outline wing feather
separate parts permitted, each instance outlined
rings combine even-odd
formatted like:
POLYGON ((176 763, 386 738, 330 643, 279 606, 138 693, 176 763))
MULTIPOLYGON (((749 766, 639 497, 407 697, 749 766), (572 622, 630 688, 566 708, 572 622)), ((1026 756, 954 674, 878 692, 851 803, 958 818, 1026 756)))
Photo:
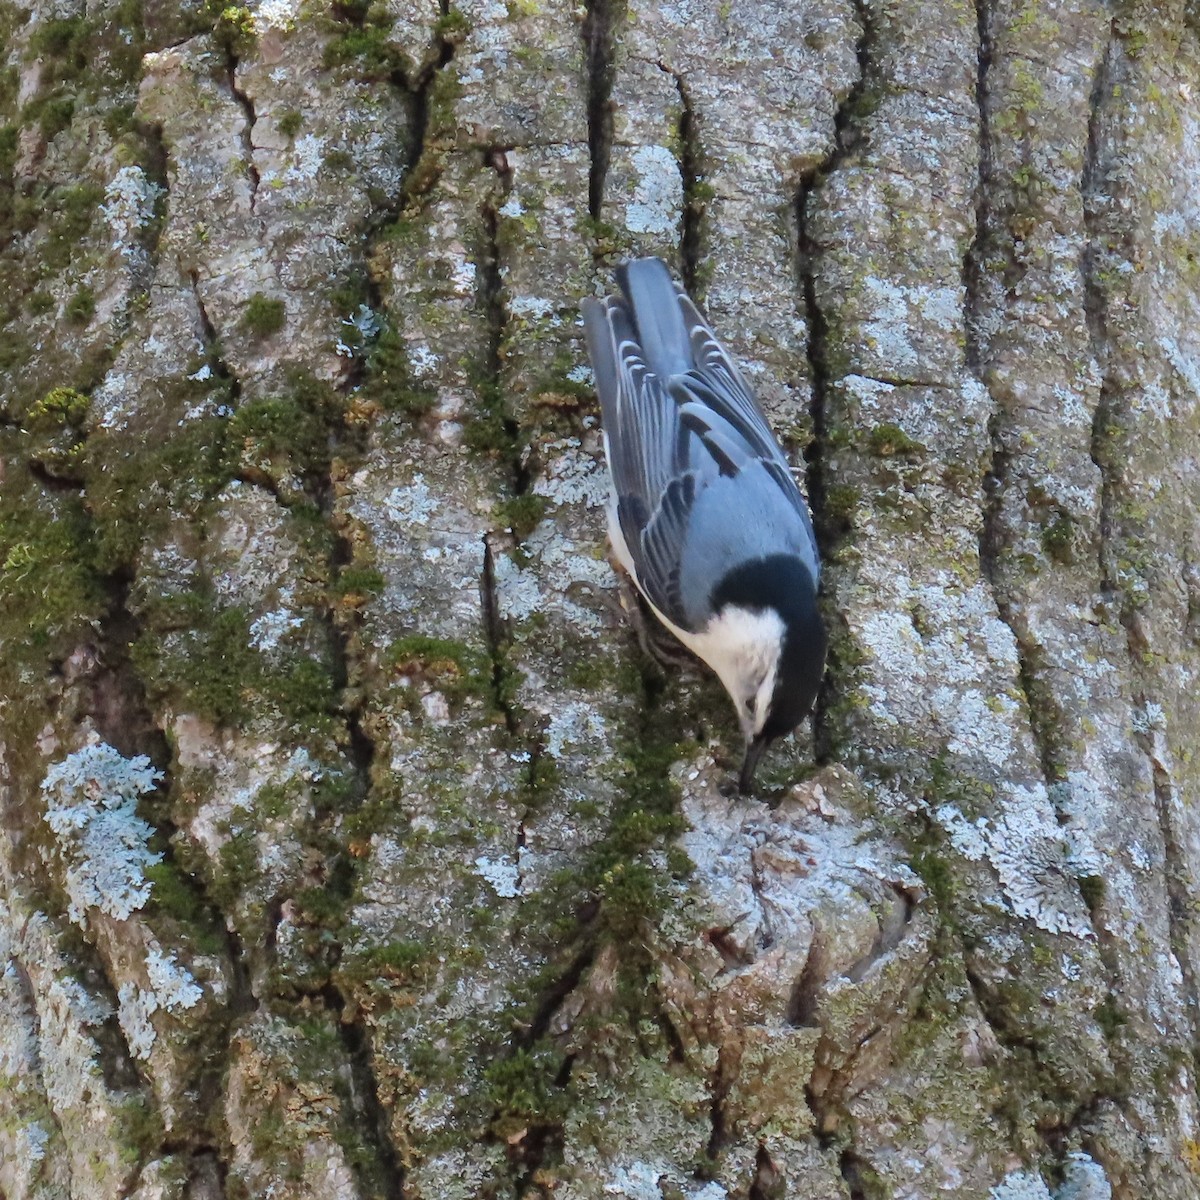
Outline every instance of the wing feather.
POLYGON ((636 567, 638 583, 658 610, 683 629, 695 624, 680 592, 681 566, 696 498, 717 482, 759 465, 800 517, 807 536, 814 575, 819 561, 808 513, 786 459, 749 388, 707 322, 658 259, 629 262, 617 272, 623 295, 585 301, 582 307, 589 351, 595 372, 616 499, 614 516, 636 567))

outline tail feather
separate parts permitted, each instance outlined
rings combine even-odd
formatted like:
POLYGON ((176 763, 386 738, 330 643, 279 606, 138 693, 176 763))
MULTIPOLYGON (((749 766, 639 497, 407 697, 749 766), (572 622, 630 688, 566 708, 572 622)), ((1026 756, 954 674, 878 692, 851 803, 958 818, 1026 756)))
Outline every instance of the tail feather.
POLYGON ((648 368, 662 379, 688 371, 693 365, 691 341, 675 285, 665 264, 655 257, 626 262, 616 270, 617 281, 631 308, 637 335, 648 368))

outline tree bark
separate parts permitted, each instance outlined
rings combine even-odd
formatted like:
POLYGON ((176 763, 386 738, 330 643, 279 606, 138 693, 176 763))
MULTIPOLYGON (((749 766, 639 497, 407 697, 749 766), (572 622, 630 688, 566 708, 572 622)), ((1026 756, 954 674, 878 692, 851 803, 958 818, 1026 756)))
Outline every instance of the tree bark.
POLYGON ((1183 0, 693 0, 656 4, 546 0, 260 0, 245 6, 151 0, 0 0, 0 735, 0 1195, 6 1199, 379 1198, 1132 1200, 1200 1194, 1196 1061, 1200 549, 1198 535, 1200 21, 1183 0), (813 727, 770 753, 755 799, 730 793, 741 741, 724 692, 702 669, 663 673, 637 650, 604 548, 606 476, 577 307, 625 256, 667 257, 738 356, 805 482, 818 525, 833 651, 813 727))

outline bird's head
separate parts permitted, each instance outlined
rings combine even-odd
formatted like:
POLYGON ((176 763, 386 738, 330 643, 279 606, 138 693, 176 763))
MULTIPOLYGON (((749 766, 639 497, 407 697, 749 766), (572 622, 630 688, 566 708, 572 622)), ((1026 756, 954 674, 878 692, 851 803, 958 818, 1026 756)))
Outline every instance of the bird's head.
POLYGON ((747 747, 738 789, 745 794, 752 789, 755 771, 765 749, 777 739, 791 732, 811 711, 823 678, 828 640, 817 606, 815 582, 801 561, 780 556, 744 564, 724 580, 713 597, 716 616, 711 628, 719 630, 724 649, 719 662, 712 660, 735 705, 747 747))

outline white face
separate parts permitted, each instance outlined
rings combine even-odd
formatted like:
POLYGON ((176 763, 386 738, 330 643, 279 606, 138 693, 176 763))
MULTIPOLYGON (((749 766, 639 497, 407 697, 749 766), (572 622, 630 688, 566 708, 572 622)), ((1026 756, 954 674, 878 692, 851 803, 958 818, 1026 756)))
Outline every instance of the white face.
POLYGON ((713 667, 733 700, 744 735, 748 741, 760 732, 768 717, 770 701, 774 691, 784 629, 784 622, 773 609, 756 611, 728 605, 698 634, 680 637, 690 648, 713 667))

